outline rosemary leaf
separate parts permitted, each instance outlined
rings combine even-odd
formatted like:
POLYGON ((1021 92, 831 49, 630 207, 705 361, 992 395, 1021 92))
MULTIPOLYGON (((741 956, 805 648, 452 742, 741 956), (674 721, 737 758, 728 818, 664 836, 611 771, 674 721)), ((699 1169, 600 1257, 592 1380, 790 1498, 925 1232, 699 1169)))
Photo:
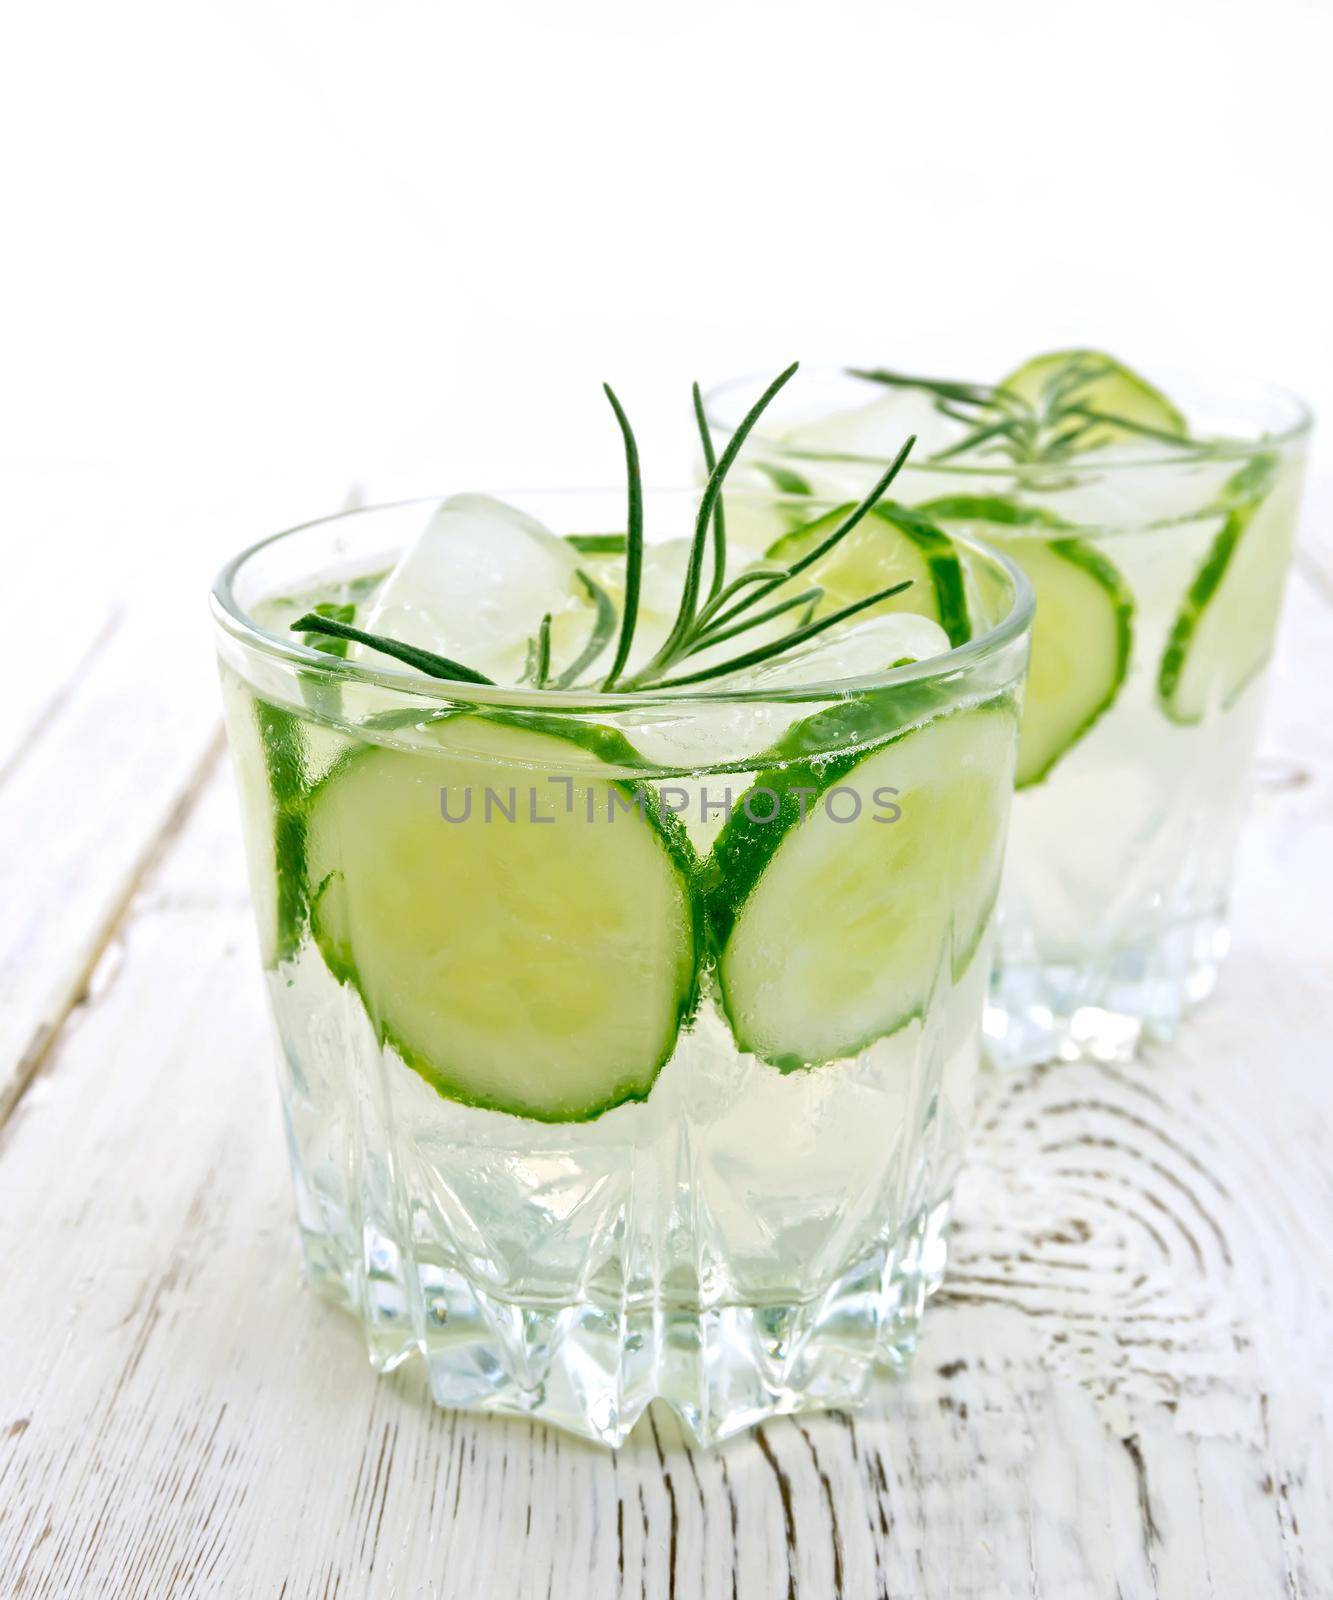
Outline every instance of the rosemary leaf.
MULTIPOLYGON (((708 594, 710 599, 715 598, 724 583, 726 559, 726 533, 723 501, 720 495, 715 504, 713 515, 713 568, 708 594)), ((704 408, 699 384, 695 382, 692 387, 693 407, 706 467, 710 478, 716 467, 716 456, 704 408)))
POLYGON ((309 612, 291 624, 292 631, 317 633, 358 643, 399 660, 432 677, 490 686, 494 686, 494 680, 454 660, 389 637, 367 632, 309 612))
POLYGON ((643 501, 641 472, 636 440, 627 417, 617 397, 608 384, 603 384, 604 391, 611 405, 622 433, 625 451, 628 489, 625 588, 620 634, 611 668, 602 685, 604 691, 611 690, 626 664, 632 644, 638 615, 643 555, 643 501))
MULTIPOLYGON (((346 624, 355 621, 356 604, 352 602, 320 602, 313 607, 314 615, 346 624)), ((349 643, 346 639, 336 638, 325 635, 317 635, 304 641, 311 648, 338 658, 346 658, 349 643)))
POLYGON ((578 656, 556 679, 553 687, 563 689, 575 685, 580 675, 591 666, 601 654, 614 633, 617 617, 615 606, 605 590, 582 570, 578 569, 575 574, 594 603, 595 613, 587 642, 578 656))
POLYGON ((601 534, 567 534, 564 541, 581 554, 622 555, 626 553, 627 543, 626 535, 622 533, 605 533, 601 534))
POLYGON ((538 631, 534 679, 535 687, 542 688, 546 686, 550 670, 552 613, 546 613, 542 619, 538 631))
POLYGON ((994 404, 995 391, 993 386, 963 381, 938 379, 908 375, 882 368, 864 369, 848 368, 849 375, 864 380, 892 387, 921 389, 948 400, 985 406, 994 404))
POLYGON ((819 585, 775 605, 762 612, 747 616, 730 626, 706 631, 695 635, 693 641, 682 653, 686 656, 693 655, 801 606, 814 607, 823 596, 824 590, 819 585))
POLYGON ((790 566, 788 576, 795 577, 821 559, 863 519, 883 497, 907 460, 916 442, 916 435, 910 435, 888 467, 861 501, 826 538, 790 566))
POLYGON ((770 566, 754 566, 741 573, 716 596, 701 609, 696 622, 696 631, 700 631, 711 624, 719 611, 739 593, 748 587, 775 577, 781 583, 789 576, 786 566, 770 566))
POLYGON ((1044 446, 1043 453, 1048 456, 1062 458, 1074 450, 1080 439, 1084 438, 1096 424, 1090 421, 1083 420, 1050 439, 1044 446))
POLYGON ((770 480, 776 489, 783 494, 804 497, 812 496, 815 491, 808 479, 784 466, 776 463, 753 462, 753 469, 761 473, 770 480))
POLYGON ((1113 428, 1167 443, 1179 449, 1185 448, 1198 449, 1207 447, 1204 442, 1187 438, 1182 435, 1131 420, 1115 413, 1103 412, 1084 405, 1074 404, 1066 407, 1066 414, 1085 419, 1091 424, 1100 423, 1113 428))
POLYGON ((665 679, 652 686, 662 688, 673 688, 704 681, 758 664, 803 643, 856 614, 911 587, 913 580, 908 579, 860 599, 796 630, 782 638, 725 662, 700 669, 696 672, 665 679))
POLYGON ((538 641, 536 637, 529 637, 526 644, 524 668, 518 680, 519 684, 524 684, 535 681, 537 669, 538 651, 538 641))
POLYGON ((935 462, 943 461, 975 449, 993 438, 1005 436, 1014 438, 1018 430, 1014 418, 1006 417, 973 431, 970 435, 950 446, 931 455, 930 459, 935 462))
POLYGON ((957 403, 938 396, 934 403, 935 409, 938 413, 971 429, 977 426, 977 413, 969 414, 956 408, 957 403))

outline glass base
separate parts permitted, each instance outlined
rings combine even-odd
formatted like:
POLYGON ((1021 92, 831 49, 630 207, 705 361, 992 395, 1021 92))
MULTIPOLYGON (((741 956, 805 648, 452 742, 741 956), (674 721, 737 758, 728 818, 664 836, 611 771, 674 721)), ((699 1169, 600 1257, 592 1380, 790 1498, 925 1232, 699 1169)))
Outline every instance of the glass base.
POLYGON ((327 1235, 301 1228, 307 1277, 319 1295, 363 1321, 372 1367, 387 1374, 416 1356, 426 1360, 432 1397, 441 1407, 526 1416, 610 1446, 621 1445, 651 1401, 661 1399, 675 1411, 698 1443, 709 1447, 776 1415, 856 1406, 865 1400, 877 1365, 903 1373, 914 1355, 923 1306, 944 1276, 950 1203, 947 1199, 921 1212, 899 1238, 804 1302, 737 1305, 585 1303, 556 1307, 503 1301, 455 1271, 420 1263, 412 1276, 401 1252, 383 1235, 365 1238, 362 1265, 349 1269, 327 1235))
POLYGON ((1088 1059, 1115 1062, 1132 1059, 1142 1043, 1169 1041, 1186 1012, 1213 992, 1230 940, 1224 920, 1216 915, 1171 929, 1151 946, 1096 953, 1081 963, 1033 965, 997 964, 984 1024, 987 1059, 1001 1070, 1023 1068, 1058 1060, 1088 1059))

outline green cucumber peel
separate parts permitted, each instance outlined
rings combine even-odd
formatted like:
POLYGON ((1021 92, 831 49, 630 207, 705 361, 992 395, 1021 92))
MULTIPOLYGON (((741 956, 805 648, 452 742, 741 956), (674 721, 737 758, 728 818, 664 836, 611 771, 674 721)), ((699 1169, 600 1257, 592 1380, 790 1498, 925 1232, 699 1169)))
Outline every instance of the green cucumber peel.
POLYGON ((262 699, 253 698, 254 715, 264 753, 272 806, 276 885, 276 917, 275 960, 278 965, 296 955, 306 926, 308 908, 305 884, 306 791, 299 718, 293 713, 262 699))
MULTIPOLYGON (((920 555, 926 567, 939 622, 954 649, 969 641, 972 633, 963 568, 953 541, 933 520, 928 507, 910 507, 896 502, 881 500, 869 510, 869 519, 879 519, 903 535, 920 555)), ((850 502, 822 515, 813 522, 782 535, 765 551, 765 559, 783 561, 823 522, 852 510, 850 502)))
POLYGON ((1057 539, 1045 542, 1044 548, 1092 576, 1105 593, 1114 609, 1115 644, 1115 664, 1104 694, 1067 739, 1035 770, 1023 772, 1016 780, 1016 789, 1023 790, 1042 782, 1069 750, 1079 743, 1114 705, 1127 675, 1133 647, 1135 605, 1133 597, 1117 567, 1087 542, 1075 539, 1057 539))
MULTIPOLYGON (((1273 452, 1262 452, 1244 465, 1225 484, 1215 508, 1226 516, 1187 592, 1172 625, 1158 670, 1157 697, 1164 714, 1178 726, 1194 726, 1203 720, 1203 714, 1186 713, 1177 703, 1177 692, 1198 627, 1208 607, 1221 588, 1241 541, 1278 477, 1279 459, 1273 452)), ((1223 711, 1231 708, 1267 664, 1266 654, 1233 686, 1221 702, 1223 711)))
POLYGON ((922 503, 914 509, 938 521, 977 521, 1008 528, 1073 529, 1073 525, 1043 508, 1024 505, 1002 496, 955 495, 939 497, 922 503))
POLYGON ((940 621, 952 647, 956 648, 972 639, 972 627, 966 595, 963 570, 952 540, 921 509, 881 502, 873 514, 896 527, 915 544, 927 562, 940 621))

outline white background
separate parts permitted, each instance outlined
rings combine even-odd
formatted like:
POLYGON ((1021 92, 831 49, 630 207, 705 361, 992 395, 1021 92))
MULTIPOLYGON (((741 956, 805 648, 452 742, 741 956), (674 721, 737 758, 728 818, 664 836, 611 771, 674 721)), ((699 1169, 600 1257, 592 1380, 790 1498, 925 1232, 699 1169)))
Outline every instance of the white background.
MULTIPOLYGON (((612 379, 636 420, 650 480, 681 480, 690 468, 688 384, 805 360, 879 361, 984 377, 1063 341, 1100 344, 1133 361, 1237 370, 1297 387, 1333 418, 1333 292, 1330 288, 1333 12, 1317 0, 860 4, 853 0, 556 0, 471 4, 406 0, 50 0, 12 8, 0 60, 0 146, 5 164, 0 445, 8 487, 40 479, 80 513, 61 531, 90 549, 114 526, 117 552, 177 540, 201 565, 281 522, 334 509, 355 482, 371 493, 616 479, 620 448, 598 381, 612 379), (68 473, 68 462, 107 468, 108 478, 68 473)), ((27 532, 10 493, 2 537, 15 548, 27 532)), ((1316 442, 1315 479, 1330 478, 1328 438, 1316 442)))

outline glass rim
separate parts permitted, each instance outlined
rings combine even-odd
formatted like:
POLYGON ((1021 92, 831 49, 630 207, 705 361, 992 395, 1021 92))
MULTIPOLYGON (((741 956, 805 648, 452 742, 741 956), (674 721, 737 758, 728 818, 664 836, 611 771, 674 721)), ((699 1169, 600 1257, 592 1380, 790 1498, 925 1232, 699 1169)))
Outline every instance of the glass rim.
MULTIPOLYGON (((997 457, 989 464, 907 458, 902 473, 955 476, 961 479, 1049 479, 1054 472, 1069 477, 1195 464, 1211 460, 1242 460, 1268 449, 1282 448, 1307 438, 1315 422, 1314 408, 1294 390, 1246 375, 1164 367, 1149 375, 1155 383, 1157 374, 1203 393, 1248 392, 1254 399, 1285 408, 1290 417, 1277 431, 1253 438, 1219 438, 1196 442, 1192 447, 1163 445, 1134 454, 1100 460, 1100 451, 1056 463, 1006 461, 997 457)), ((770 372, 728 378, 704 391, 703 400, 707 421, 720 430, 732 431, 771 378, 770 372), (720 402, 743 390, 746 398, 733 415, 718 408, 720 402)), ((751 443, 766 442, 787 460, 846 462, 883 467, 891 458, 890 454, 870 456, 852 452, 791 448, 764 431, 763 417, 751 437, 751 443)), ((803 366, 802 374, 861 385, 867 391, 881 391, 883 386, 860 376, 854 368, 830 364, 803 366)))
MULTIPOLYGON (((412 506, 437 507, 446 496, 414 496, 344 510, 287 527, 247 545, 221 567, 210 590, 210 611, 219 629, 244 647, 330 681, 360 683, 449 703, 534 711, 604 712, 684 705, 752 704, 837 698, 887 687, 952 676, 995 655, 1030 628, 1036 600, 1029 580, 1017 564, 981 540, 955 535, 957 541, 1007 578, 1012 595, 1008 610, 997 623, 962 644, 924 660, 872 674, 754 688, 658 687, 626 692, 476 684, 461 680, 435 678, 406 669, 374 667, 337 657, 261 627, 236 598, 235 581, 248 561, 279 541, 315 529, 412 506)), ((788 506, 814 517, 842 502, 744 489, 726 493, 727 502, 741 500, 763 506, 788 506)), ((481 491, 499 498, 624 494, 623 488, 556 487, 481 491)), ((700 489, 677 486, 644 488, 644 500, 667 495, 689 495, 697 502, 700 489)))

